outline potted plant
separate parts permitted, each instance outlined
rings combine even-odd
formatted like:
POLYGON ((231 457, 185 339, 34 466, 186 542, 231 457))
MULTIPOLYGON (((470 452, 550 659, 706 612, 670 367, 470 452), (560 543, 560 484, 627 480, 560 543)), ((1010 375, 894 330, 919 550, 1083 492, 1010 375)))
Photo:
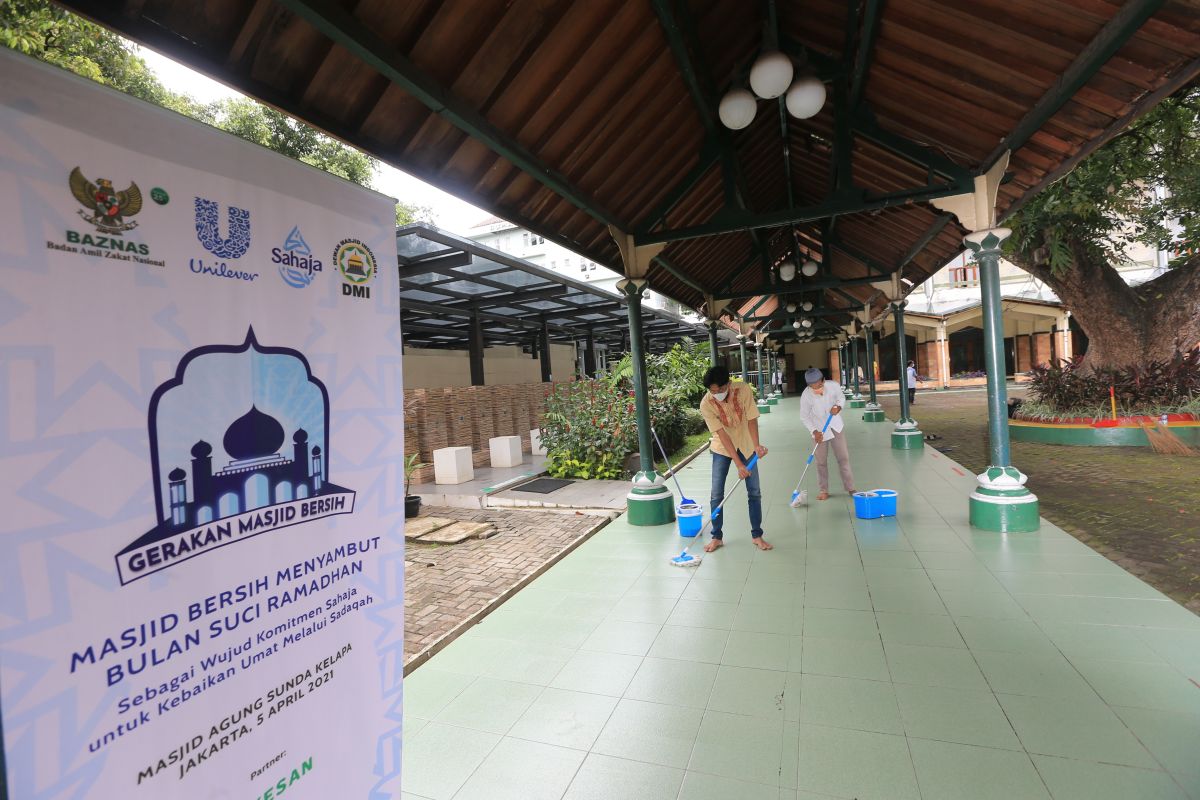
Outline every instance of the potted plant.
POLYGON ((413 476, 418 469, 429 466, 428 463, 419 462, 419 453, 413 453, 405 458, 404 465, 405 509, 405 518, 412 518, 419 515, 421 500, 421 496, 410 494, 410 487, 413 476))

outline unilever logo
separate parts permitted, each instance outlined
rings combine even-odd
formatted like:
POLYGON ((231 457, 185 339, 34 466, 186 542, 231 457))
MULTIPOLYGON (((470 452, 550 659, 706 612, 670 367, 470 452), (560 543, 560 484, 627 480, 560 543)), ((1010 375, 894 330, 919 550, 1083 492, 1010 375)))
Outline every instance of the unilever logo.
POLYGON ((195 216, 197 236, 204 248, 219 258, 234 259, 240 258, 249 249, 251 233, 249 211, 230 206, 227 213, 229 236, 221 237, 219 227, 219 204, 196 196, 195 201, 195 216))
POLYGON ((272 248, 272 261, 279 265, 279 275, 286 284, 294 288, 303 289, 311 284, 316 272, 322 271, 323 265, 319 259, 313 257, 311 249, 304 239, 298 227, 295 226, 288 235, 282 248, 272 248))
MULTIPOLYGON (((251 234, 249 211, 230 206, 227 211, 228 236, 222 237, 220 232, 219 203, 196 196, 195 201, 195 218, 197 237, 202 246, 219 259, 237 259, 244 255, 250 246, 251 234)), ((259 274, 230 268, 224 261, 206 264, 203 259, 191 259, 191 272, 212 277, 229 278, 250 282, 257 278, 259 274)))

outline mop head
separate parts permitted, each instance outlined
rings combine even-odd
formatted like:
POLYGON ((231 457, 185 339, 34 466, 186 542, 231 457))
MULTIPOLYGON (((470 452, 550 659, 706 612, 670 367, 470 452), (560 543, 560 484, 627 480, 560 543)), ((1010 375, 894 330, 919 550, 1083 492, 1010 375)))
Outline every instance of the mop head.
POLYGON ((688 554, 686 551, 677 556, 672 558, 670 562, 673 566, 682 567, 693 567, 699 565, 701 561, 701 556, 688 554))
POLYGON ((801 490, 796 492, 793 492, 790 504, 793 509, 807 504, 808 496, 808 490, 801 490))

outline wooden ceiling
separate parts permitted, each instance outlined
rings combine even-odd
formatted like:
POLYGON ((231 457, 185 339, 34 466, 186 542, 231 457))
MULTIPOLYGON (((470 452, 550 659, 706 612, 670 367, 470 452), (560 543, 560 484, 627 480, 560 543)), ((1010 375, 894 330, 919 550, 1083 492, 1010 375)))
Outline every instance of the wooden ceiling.
MULTIPOLYGON (((638 242, 669 242, 648 275, 653 288, 698 309, 709 294, 745 310, 763 292, 812 301, 828 312, 879 299, 868 281, 899 271, 916 285, 961 250, 962 228, 926 201, 969 190, 971 180, 1011 149, 1008 176, 997 201, 1004 216, 1161 99, 1200 74, 1200 10, 1192 0, 824 0, 404 0, 204 0, 72 0, 64 5, 332 134, 422 179, 619 271, 622 265, 608 226, 635 233, 638 242), (716 120, 716 102, 730 86, 743 85, 755 57, 775 45, 827 83, 829 99, 820 114, 808 120, 792 119, 776 100, 760 101, 753 124, 730 132, 716 120), (781 282, 771 266, 796 254, 823 264, 817 277, 781 282)), ((791 330, 777 314, 769 324, 791 330)), ((849 316, 821 317, 841 325, 849 316)))

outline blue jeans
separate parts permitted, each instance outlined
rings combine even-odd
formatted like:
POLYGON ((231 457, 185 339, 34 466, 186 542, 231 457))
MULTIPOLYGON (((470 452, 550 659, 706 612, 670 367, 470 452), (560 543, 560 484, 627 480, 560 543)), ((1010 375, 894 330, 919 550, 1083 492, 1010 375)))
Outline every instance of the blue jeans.
MULTIPOLYGON (((745 481, 748 501, 749 518, 751 525, 751 536, 756 539, 763 536, 762 526, 761 486, 758 464, 745 481)), ((726 480, 733 460, 729 456, 712 453, 712 479, 710 497, 710 509, 715 509, 724 497, 726 480)), ((717 514, 712 524, 711 534, 713 539, 723 539, 723 510, 717 514)), ((749 459, 739 451, 742 462, 747 463, 749 459)))

